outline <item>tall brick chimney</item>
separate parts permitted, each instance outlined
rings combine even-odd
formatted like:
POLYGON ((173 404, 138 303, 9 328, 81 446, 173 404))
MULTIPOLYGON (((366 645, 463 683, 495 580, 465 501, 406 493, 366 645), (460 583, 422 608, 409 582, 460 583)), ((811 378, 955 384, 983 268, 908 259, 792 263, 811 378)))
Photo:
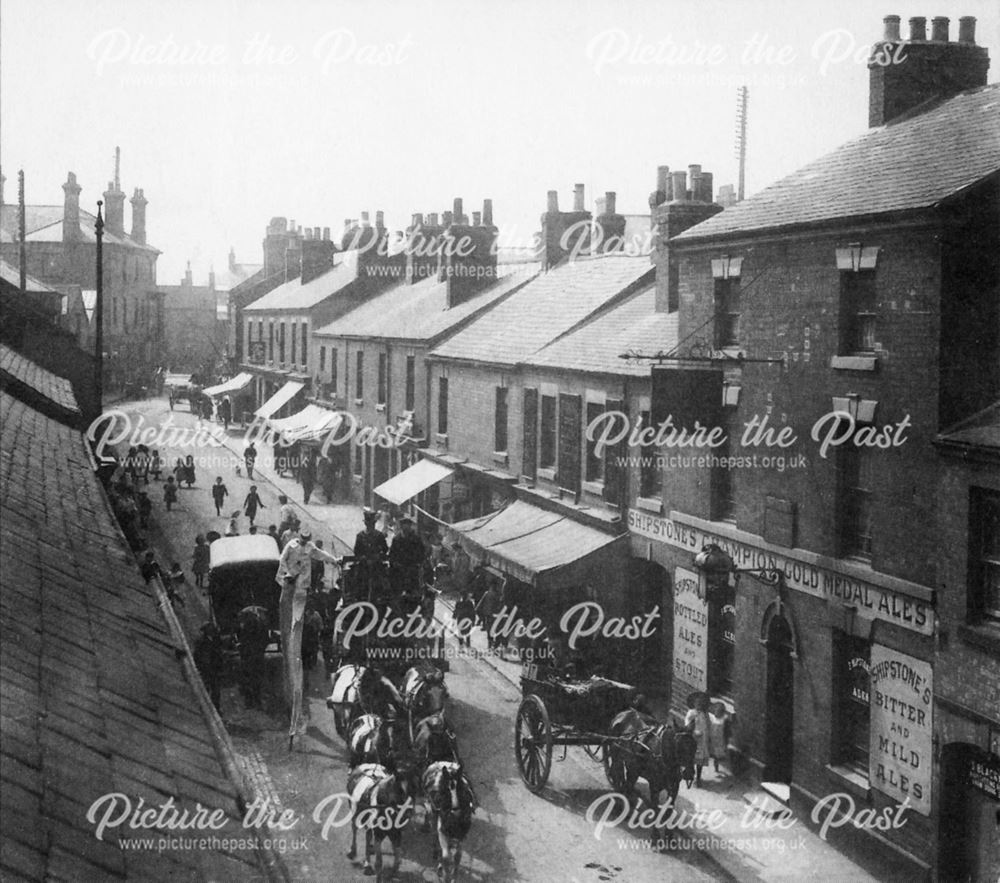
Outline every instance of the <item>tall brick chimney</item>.
POLYGON ((422 213, 413 214, 411 224, 405 232, 406 240, 404 249, 406 262, 405 277, 408 284, 414 284, 436 275, 438 271, 438 262, 441 237, 445 229, 437 223, 437 214, 431 213, 425 217, 422 213))
POLYGON ((115 155, 115 167, 114 180, 108 183, 108 188, 103 195, 105 203, 105 226, 107 232, 120 236, 124 235, 124 204, 126 196, 120 186, 120 148, 116 146, 115 155))
POLYGON ((937 17, 932 20, 931 40, 927 41, 926 18, 914 17, 909 20, 909 40, 901 40, 899 15, 885 16, 883 40, 873 45, 868 64, 870 74, 869 127, 880 126, 890 122, 932 99, 950 97, 966 90, 986 85, 989 66, 988 49, 975 45, 975 17, 961 17, 957 43, 949 40, 949 18, 937 17))
MULTIPOLYGON (((442 238, 438 277, 447 283, 447 304, 449 308, 459 305, 495 282, 497 278, 497 265, 496 242, 498 230, 495 226, 480 224, 469 225, 463 212, 461 199, 455 199, 453 222, 447 229, 442 238)), ((492 201, 487 199, 490 217, 492 223, 492 201)))
POLYGON ((144 190, 141 188, 135 188, 133 197, 129 200, 132 207, 132 228, 130 236, 135 242, 146 245, 146 207, 148 202, 144 196, 144 190))
POLYGON ((690 165, 688 174, 683 171, 670 172, 667 166, 658 167, 657 189, 650 198, 654 236, 653 263, 657 266, 655 308, 657 312, 674 312, 679 308, 677 266, 670 253, 669 239, 723 210, 721 206, 712 202, 713 175, 702 170, 701 165, 690 165), (661 193, 666 199, 653 206, 654 198, 659 199, 661 193), (692 179, 689 186, 688 178, 689 172, 692 179))
POLYGON ((605 195, 604 200, 594 224, 591 243, 592 250, 596 253, 604 254, 622 251, 624 243, 626 221, 624 216, 616 212, 616 193, 608 191, 605 195))
POLYGON ((584 184, 576 184, 574 190, 574 210, 570 212, 560 212, 558 206, 558 191, 548 191, 546 212, 541 215, 541 227, 538 256, 544 270, 551 269, 566 259, 590 254, 590 239, 592 214, 584 209, 584 184))
POLYGON ((79 195, 82 189, 77 183, 75 172, 69 172, 67 180, 62 186, 64 193, 63 242, 80 240, 81 235, 79 201, 79 195))
POLYGON ((326 272, 333 267, 334 254, 336 250, 335 244, 328 238, 320 238, 320 228, 316 227, 312 232, 301 244, 301 281, 305 284, 326 272))
POLYGON ((293 227, 289 228, 288 220, 283 217, 273 217, 267 226, 263 243, 264 269, 266 278, 276 274, 280 274, 279 278, 286 276, 286 254, 291 244, 297 243, 300 237, 293 227))

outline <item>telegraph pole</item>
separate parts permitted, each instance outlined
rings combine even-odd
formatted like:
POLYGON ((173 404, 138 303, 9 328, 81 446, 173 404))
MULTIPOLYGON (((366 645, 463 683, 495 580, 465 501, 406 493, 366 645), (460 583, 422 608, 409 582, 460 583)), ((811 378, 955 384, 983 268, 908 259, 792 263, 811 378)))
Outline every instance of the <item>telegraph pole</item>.
POLYGON ((103 409, 103 238, 104 222, 101 211, 103 202, 99 200, 97 204, 98 210, 95 226, 96 248, 96 284, 95 317, 95 389, 98 409, 103 409))
POLYGON ((747 133, 748 89, 745 85, 738 88, 738 95, 736 121, 736 152, 738 160, 738 201, 743 201, 745 197, 745 181, 746 159, 747 133))

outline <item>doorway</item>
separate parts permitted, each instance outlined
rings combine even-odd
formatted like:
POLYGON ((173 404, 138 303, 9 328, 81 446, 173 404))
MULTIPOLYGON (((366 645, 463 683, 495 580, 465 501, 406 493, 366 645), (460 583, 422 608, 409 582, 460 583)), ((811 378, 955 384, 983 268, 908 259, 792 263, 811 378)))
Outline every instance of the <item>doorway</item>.
POLYGON ((764 781, 787 784, 791 782, 793 754, 794 714, 794 667, 792 654, 794 649, 792 628, 780 611, 772 619, 768 627, 766 644, 767 648, 765 740, 764 751, 765 760, 764 781))

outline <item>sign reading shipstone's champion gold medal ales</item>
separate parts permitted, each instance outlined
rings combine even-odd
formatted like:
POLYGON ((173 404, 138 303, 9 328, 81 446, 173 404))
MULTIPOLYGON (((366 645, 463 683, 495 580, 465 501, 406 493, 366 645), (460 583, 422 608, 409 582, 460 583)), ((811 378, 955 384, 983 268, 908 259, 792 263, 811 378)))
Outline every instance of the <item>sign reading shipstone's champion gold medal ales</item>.
POLYGON ((931 664, 875 644, 871 649, 870 678, 871 705, 870 750, 870 784, 900 803, 908 800, 910 808, 929 816, 931 809, 932 743, 932 668, 931 664))
POLYGON ((674 589, 674 676, 701 691, 707 691, 708 600, 700 594, 698 575, 679 567, 675 570, 674 589))

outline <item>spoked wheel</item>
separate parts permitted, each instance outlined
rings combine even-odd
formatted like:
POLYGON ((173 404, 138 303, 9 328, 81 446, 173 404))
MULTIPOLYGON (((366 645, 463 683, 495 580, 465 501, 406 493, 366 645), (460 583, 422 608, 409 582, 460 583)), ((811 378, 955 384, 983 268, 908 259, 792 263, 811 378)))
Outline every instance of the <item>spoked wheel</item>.
POLYGON ((538 793, 545 787, 551 767, 552 753, 552 733, 550 719, 544 704, 538 696, 531 694, 523 699, 517 711, 515 731, 515 755, 520 775, 531 793, 538 793))
POLYGON ((607 779, 611 787, 615 792, 624 793, 625 787, 625 765, 621 753, 613 751, 613 743, 609 741, 602 744, 601 749, 601 761, 607 779))

